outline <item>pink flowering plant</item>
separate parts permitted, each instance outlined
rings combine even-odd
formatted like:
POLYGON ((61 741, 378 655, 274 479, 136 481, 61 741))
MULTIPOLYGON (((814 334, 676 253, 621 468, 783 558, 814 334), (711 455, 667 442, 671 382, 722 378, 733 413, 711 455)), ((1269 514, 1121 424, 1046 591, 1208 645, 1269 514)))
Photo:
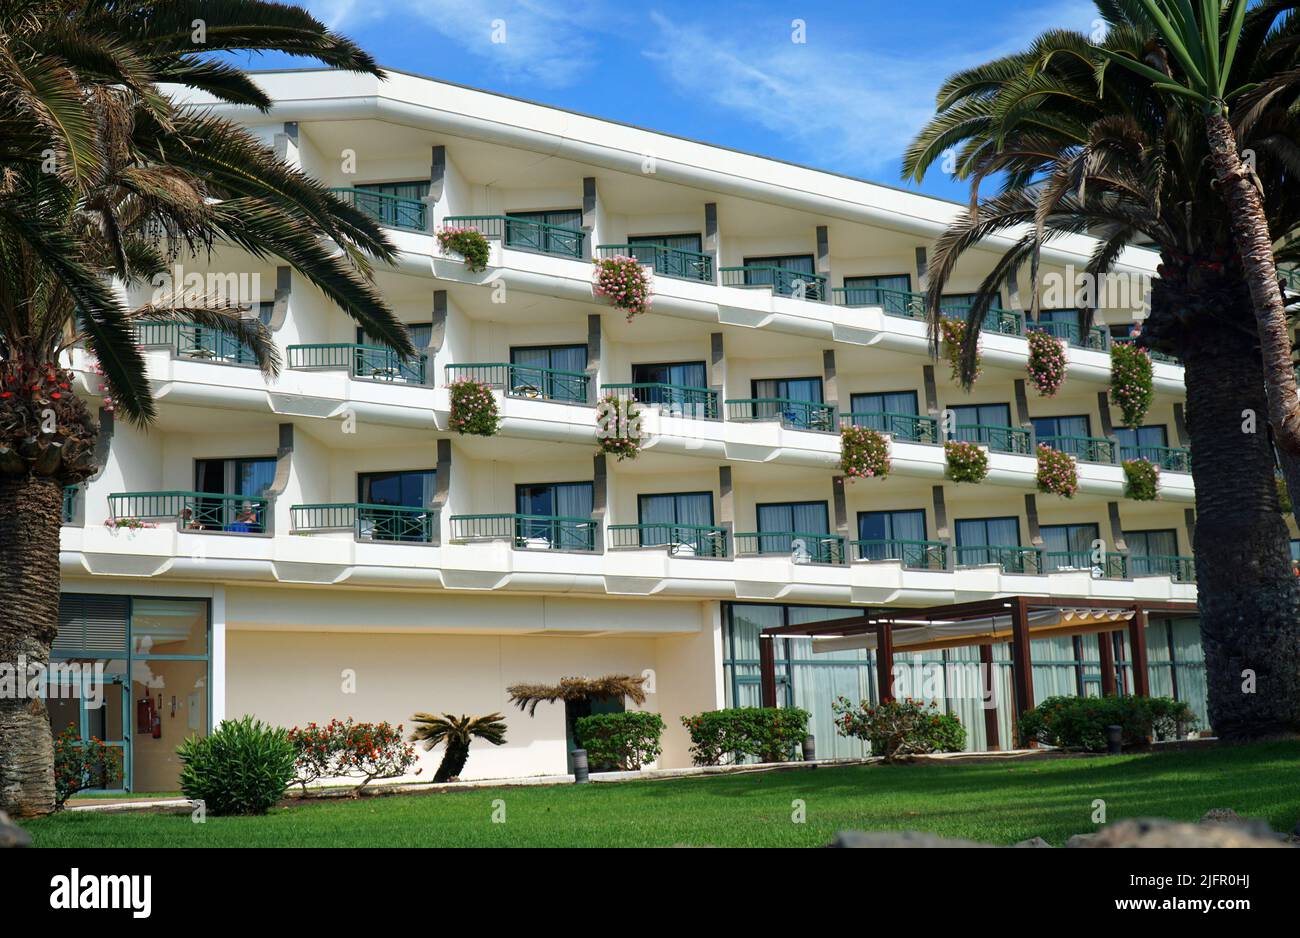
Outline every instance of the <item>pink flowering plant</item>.
POLYGON ((1029 357, 1027 367, 1028 378, 1041 397, 1055 397, 1065 379, 1067 366, 1067 355, 1063 341, 1042 330, 1033 330, 1028 333, 1029 357))
POLYGON ((651 303, 651 278, 646 268, 633 257, 619 256, 595 260, 594 289, 595 294, 610 301, 613 306, 624 311, 628 320, 649 310, 651 303))
POLYGON ((1146 349, 1140 348, 1133 343, 1115 343, 1111 349, 1111 395, 1114 402, 1120 409, 1125 427, 1137 427, 1142 424, 1151 406, 1153 398, 1153 368, 1150 356, 1146 349))
POLYGON ((486 269, 490 256, 490 246, 485 236, 476 228, 468 227, 444 226, 437 231, 436 236, 437 242, 444 253, 455 253, 461 255, 469 272, 480 272, 486 269))
POLYGON ((967 325, 964 320, 946 317, 940 319, 940 330, 945 358, 950 366, 952 380, 968 389, 982 376, 982 348, 977 338, 975 365, 974 373, 969 384, 962 382, 960 365, 962 345, 966 334, 967 325))
POLYGON ((976 443, 959 441, 949 441, 944 444, 948 479, 959 484, 963 482, 976 483, 982 482, 988 475, 989 463, 987 451, 976 443))
POLYGON ((635 401, 609 393, 601 398, 597 406, 597 437, 601 453, 617 456, 618 461, 638 458, 645 436, 642 426, 642 411, 635 401))
POLYGON ((1074 457, 1044 444, 1039 444, 1037 450, 1037 484, 1039 492, 1056 495, 1066 498, 1072 498, 1078 493, 1079 487, 1077 463, 1074 457))
POLYGON ((1154 501, 1158 499, 1160 470, 1157 464, 1145 459, 1136 459, 1123 461, 1123 469, 1125 476, 1125 497, 1137 501, 1154 501))
POLYGON ((499 407, 491 388, 487 383, 470 378, 463 378, 452 382, 449 386, 451 400, 450 421, 451 428, 463 435, 494 436, 498 431, 501 419, 499 407))
POLYGON ((841 431, 841 470, 850 481, 875 478, 883 479, 888 476, 892 468, 889 438, 877 430, 858 426, 844 426, 841 431))

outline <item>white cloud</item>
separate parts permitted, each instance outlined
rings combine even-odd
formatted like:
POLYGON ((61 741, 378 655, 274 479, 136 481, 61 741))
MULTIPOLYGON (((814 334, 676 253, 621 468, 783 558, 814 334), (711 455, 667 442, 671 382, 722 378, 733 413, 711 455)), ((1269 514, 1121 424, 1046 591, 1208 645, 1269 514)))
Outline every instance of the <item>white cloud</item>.
POLYGON ((1031 39, 1050 27, 1091 30, 1096 8, 1087 0, 1065 0, 1057 6, 1019 12, 1013 26, 1001 29, 987 23, 977 34, 999 36, 997 41, 983 43, 969 35, 960 43, 940 44, 918 18, 916 39, 898 52, 862 48, 826 37, 827 23, 809 22, 807 43, 790 42, 789 33, 749 32, 650 14, 657 32, 645 51, 680 95, 709 102, 795 143, 803 159, 820 166, 855 173, 874 173, 894 167, 912 138, 933 113, 934 94, 944 79, 954 72, 1025 47, 1031 39))
POLYGON ((355 30, 359 24, 382 21, 396 29, 431 29, 494 66, 498 73, 509 79, 522 79, 547 88, 569 87, 584 78, 594 58, 595 32, 602 6, 597 0, 569 0, 559 5, 542 0, 499 0, 490 6, 458 0, 338 0, 310 0, 308 7, 331 27, 342 31, 355 30))

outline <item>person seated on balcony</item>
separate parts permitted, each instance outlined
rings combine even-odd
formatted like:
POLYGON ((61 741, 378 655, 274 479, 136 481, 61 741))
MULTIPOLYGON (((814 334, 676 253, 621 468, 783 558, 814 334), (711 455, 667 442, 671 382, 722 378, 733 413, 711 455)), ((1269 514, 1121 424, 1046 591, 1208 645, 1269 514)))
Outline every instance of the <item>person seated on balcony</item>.
POLYGON ((230 525, 228 530, 235 533, 256 533, 260 531, 260 526, 256 513, 250 503, 245 502, 235 521, 230 525))
POLYGON ((206 530, 205 526, 195 517, 192 508, 188 507, 183 509, 182 518, 182 528, 185 530, 195 530, 199 531, 206 530))

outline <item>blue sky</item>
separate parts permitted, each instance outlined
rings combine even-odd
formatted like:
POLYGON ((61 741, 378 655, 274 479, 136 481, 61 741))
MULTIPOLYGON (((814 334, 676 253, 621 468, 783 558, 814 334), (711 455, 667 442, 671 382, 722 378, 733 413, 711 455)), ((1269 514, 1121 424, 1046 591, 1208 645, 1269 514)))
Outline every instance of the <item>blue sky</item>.
MULTIPOLYGON (((930 114, 936 88, 952 72, 1023 47, 1049 27, 1092 31, 1097 12, 1089 0, 928 0, 903 4, 751 0, 631 3, 602 0, 307 0, 306 5, 320 18, 357 41, 384 65, 898 186, 900 154, 930 114), (795 42, 794 20, 804 21, 804 43, 795 42)), ((921 188, 930 194, 965 200, 967 191, 934 171, 921 188)), ((263 56, 247 64, 254 69, 292 64, 263 56)))

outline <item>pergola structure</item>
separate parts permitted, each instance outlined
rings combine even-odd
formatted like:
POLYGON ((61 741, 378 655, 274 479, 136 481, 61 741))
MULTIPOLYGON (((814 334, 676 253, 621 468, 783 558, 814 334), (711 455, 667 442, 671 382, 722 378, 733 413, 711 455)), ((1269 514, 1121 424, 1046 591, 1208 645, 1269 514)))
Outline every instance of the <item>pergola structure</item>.
MULTIPOLYGON (((785 637, 814 637, 814 652, 855 648, 872 648, 876 653, 877 680, 882 699, 893 699, 895 653, 979 646, 981 665, 988 669, 994 663, 992 646, 1010 643, 1015 718, 1034 707, 1031 646, 1033 639, 1093 634, 1098 636, 1103 695, 1118 693, 1112 634, 1127 629, 1135 691, 1138 696, 1150 696, 1146 628, 1149 618, 1195 615, 1198 607, 1193 602, 1116 600, 1089 598, 1014 596, 924 609, 868 609, 859 617, 768 628, 761 633, 759 649, 763 706, 777 706, 774 639, 785 637)), ((985 718, 990 750, 1000 748, 996 708, 985 708, 985 718)))

